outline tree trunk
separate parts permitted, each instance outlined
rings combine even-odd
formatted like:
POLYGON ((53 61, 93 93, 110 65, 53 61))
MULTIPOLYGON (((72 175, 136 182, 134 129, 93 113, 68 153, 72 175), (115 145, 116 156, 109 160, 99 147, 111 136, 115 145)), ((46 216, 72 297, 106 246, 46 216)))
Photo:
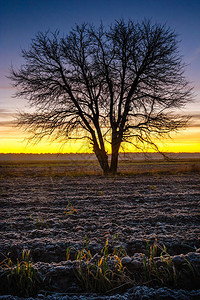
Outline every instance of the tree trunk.
POLYGON ((118 136, 117 138, 117 131, 113 132, 111 149, 112 147, 111 161, 110 168, 109 165, 108 160, 108 156, 105 150, 106 149, 101 149, 96 141, 95 139, 94 142, 93 146, 94 152, 103 171, 104 175, 112 174, 116 174, 117 173, 118 163, 119 147, 120 149, 121 140, 118 136))
POLYGON ((116 140, 118 139, 112 139, 112 154, 111 158, 110 173, 115 174, 117 173, 118 163, 118 156, 119 154, 120 142, 116 140))
POLYGON ((108 156, 107 156, 106 152, 102 150, 97 146, 98 147, 94 147, 94 151, 100 165, 103 171, 104 175, 108 174, 109 172, 108 156))
POLYGON ((108 161, 108 157, 106 153, 104 154, 100 157, 100 159, 98 158, 100 165, 103 171, 104 175, 107 175, 110 171, 108 161))

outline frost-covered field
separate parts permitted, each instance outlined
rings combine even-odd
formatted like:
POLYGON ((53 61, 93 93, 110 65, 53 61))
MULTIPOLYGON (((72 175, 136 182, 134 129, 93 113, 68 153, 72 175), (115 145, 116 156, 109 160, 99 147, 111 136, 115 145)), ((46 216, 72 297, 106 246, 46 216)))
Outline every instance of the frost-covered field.
MULTIPOLYGON (((84 169, 84 165, 77 170, 79 176, 70 176, 69 166, 63 165, 46 166, 42 165, 20 166, 2 165, 0 171, 0 252, 7 256, 8 251, 12 260, 20 256, 23 249, 30 249, 33 262, 40 264, 46 263, 59 265, 66 260, 66 250, 69 246, 75 249, 81 248, 85 236, 87 238, 92 252, 96 253, 103 247, 106 238, 111 239, 117 234, 121 244, 125 249, 129 257, 145 251, 146 240, 152 241, 157 239, 159 243, 164 243, 170 255, 186 254, 190 252, 195 252, 200 246, 200 214, 199 210, 200 196, 200 172, 194 172, 179 173, 183 165, 171 165, 171 172, 166 173, 167 165, 160 164, 155 166, 147 164, 134 166, 136 171, 134 175, 132 165, 128 176, 105 177, 98 175, 80 176, 80 168, 84 169), (145 169, 148 173, 141 174, 145 169), (156 172, 160 169, 163 173, 156 172)), ((182 299, 198 299, 190 297, 182 299)), ((72 171, 75 172, 77 165, 75 167, 72 171)), ((133 299, 144 299, 142 298, 129 298, 133 299)))

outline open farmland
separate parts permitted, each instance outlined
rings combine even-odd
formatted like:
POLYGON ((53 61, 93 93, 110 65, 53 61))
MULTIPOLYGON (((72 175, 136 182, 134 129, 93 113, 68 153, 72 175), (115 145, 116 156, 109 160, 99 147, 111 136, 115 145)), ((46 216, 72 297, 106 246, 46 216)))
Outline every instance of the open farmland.
MULTIPOLYGON (((119 170, 122 175, 105 177, 101 176, 100 170, 95 162, 74 161, 70 162, 16 163, 1 162, 0 171, 0 232, 1 236, 0 243, 1 261, 8 254, 13 261, 20 257, 23 249, 30 250, 32 260, 45 277, 51 277, 51 291, 44 296, 43 292, 39 297, 54 299, 51 293, 55 292, 54 297, 66 299, 79 299, 74 295, 84 293, 74 278, 73 272, 69 271, 69 263, 73 264, 77 250, 82 248, 84 238, 88 240, 90 250, 92 254, 99 253, 104 245, 106 238, 112 243, 113 236, 117 236, 120 244, 126 252, 127 263, 131 265, 131 260, 140 253, 145 253, 147 240, 153 243, 156 239, 161 244, 165 245, 169 254, 178 260, 182 254, 194 260, 199 274, 200 254, 200 213, 199 209, 200 197, 200 163, 197 159, 172 162, 121 162, 119 170), (66 263, 66 252, 68 247, 71 247, 71 261, 66 263), (70 298, 58 295, 65 292, 70 298), (64 275, 66 270, 66 280, 64 275)), ((143 294, 150 299, 159 299, 159 291, 155 289, 155 294, 151 295, 149 290, 132 291, 111 299, 143 299, 143 294)), ((200 292, 196 290, 193 294, 189 290, 182 299, 198 299, 200 292)), ((84 299, 109 299, 113 296, 96 296, 91 294, 84 299)), ((193 286, 189 283, 187 290, 197 289, 197 285, 193 286)))

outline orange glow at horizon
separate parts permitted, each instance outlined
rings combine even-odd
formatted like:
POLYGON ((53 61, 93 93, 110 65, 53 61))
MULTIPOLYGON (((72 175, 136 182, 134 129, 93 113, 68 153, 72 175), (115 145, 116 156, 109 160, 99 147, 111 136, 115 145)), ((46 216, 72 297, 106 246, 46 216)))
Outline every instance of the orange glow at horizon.
MULTIPOLYGON (((58 142, 51 142, 48 140, 42 140, 38 145, 28 144, 24 139, 24 134, 20 130, 16 128, 12 128, 8 126, 3 128, 3 130, 0 129, 0 153, 58 153, 92 153, 92 147, 89 147, 86 141, 82 140, 76 141, 72 141, 68 142, 64 145, 58 142)), ((188 152, 192 153, 196 152, 200 152, 199 127, 190 127, 182 131, 178 134, 173 134, 171 139, 166 139, 158 143, 159 148, 163 152, 188 152)), ((132 146, 127 144, 122 147, 120 152, 140 152, 132 146)), ((147 152, 155 152, 151 149, 147 150, 147 152)), ((110 153, 109 148, 107 153, 110 153)))

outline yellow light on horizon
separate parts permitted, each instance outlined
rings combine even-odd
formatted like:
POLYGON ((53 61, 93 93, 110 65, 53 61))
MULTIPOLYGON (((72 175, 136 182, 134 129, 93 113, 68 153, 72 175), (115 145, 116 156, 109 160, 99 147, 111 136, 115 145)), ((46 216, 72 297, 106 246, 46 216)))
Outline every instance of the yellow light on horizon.
MULTIPOLYGON (((29 144, 24 140, 24 134, 19 130, 15 128, 4 128, 4 131, 0 132, 0 153, 58 153, 92 153, 92 148, 88 145, 87 141, 81 140, 75 141, 71 141, 64 144, 57 142, 51 142, 48 140, 42 140, 39 144, 35 145, 29 144)), ((178 134, 173 134, 172 139, 166 139, 158 143, 160 150, 164 152, 176 152, 174 153, 183 152, 200 152, 199 127, 192 127, 194 128, 189 128, 183 131, 178 134)), ((125 151, 126 152, 140 152, 130 144, 126 144, 124 148, 121 147, 121 152, 125 151)), ((152 149, 148 148, 147 152, 152 152, 152 149)), ((110 149, 108 147, 108 153, 110 153, 110 149)))

